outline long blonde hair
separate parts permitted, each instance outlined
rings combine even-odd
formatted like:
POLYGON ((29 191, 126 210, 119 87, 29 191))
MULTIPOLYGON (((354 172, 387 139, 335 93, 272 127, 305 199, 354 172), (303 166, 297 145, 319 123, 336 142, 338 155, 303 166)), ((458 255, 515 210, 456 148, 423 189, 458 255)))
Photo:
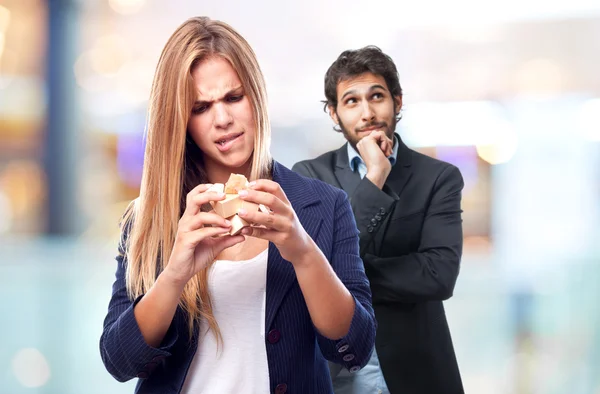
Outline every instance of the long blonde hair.
MULTIPOLYGON (((256 131, 250 178, 256 179, 270 176, 271 157, 269 151, 271 131, 267 110, 267 99, 264 79, 254 53, 245 39, 227 24, 204 17, 196 17, 186 21, 173 33, 163 50, 156 69, 149 102, 144 165, 139 198, 131 204, 122 221, 121 230, 130 229, 125 246, 126 266, 126 280, 128 295, 133 299, 147 292, 155 282, 158 275, 166 266, 172 250, 179 220, 185 208, 185 199, 188 192, 197 185, 208 181, 202 163, 202 152, 187 135, 187 125, 198 93, 190 73, 194 67, 209 56, 219 56, 229 61, 237 73, 253 109, 256 131)), ((189 338, 191 338, 196 324, 204 317, 218 341, 223 341, 213 313, 207 283, 208 266, 188 282, 179 303, 188 317, 189 338)))

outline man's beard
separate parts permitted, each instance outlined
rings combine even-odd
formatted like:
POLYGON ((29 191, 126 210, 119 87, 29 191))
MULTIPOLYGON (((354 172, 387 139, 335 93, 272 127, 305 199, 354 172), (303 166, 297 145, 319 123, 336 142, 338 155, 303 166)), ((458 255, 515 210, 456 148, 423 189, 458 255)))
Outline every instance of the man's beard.
POLYGON ((338 116, 338 122, 342 133, 349 144, 353 147, 356 152, 358 152, 357 145, 359 141, 363 138, 358 136, 358 132, 366 128, 377 127, 383 129, 385 134, 390 140, 394 141, 394 133, 396 129, 396 120, 393 115, 389 122, 371 122, 365 125, 359 129, 355 129, 353 134, 349 133, 347 128, 344 125, 340 118, 338 116))

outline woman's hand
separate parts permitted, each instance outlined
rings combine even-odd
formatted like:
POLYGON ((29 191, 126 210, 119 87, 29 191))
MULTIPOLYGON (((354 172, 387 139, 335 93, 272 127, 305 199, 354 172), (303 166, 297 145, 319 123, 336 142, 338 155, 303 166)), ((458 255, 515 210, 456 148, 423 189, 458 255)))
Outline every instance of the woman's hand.
POLYGON ((186 200, 186 208, 178 224, 178 229, 174 245, 168 264, 163 273, 174 282, 182 287, 194 276, 216 258, 222 250, 241 242, 245 239, 242 235, 231 236, 227 234, 231 228, 231 223, 213 212, 201 212, 201 206, 212 201, 220 201, 225 199, 225 194, 207 190, 213 185, 209 184, 201 184, 188 193, 186 200))
POLYGON ((313 241, 304 229, 280 185, 274 181, 261 179, 250 183, 249 189, 243 190, 238 193, 242 199, 269 207, 272 211, 268 213, 259 211, 249 212, 242 210, 238 213, 243 219, 260 227, 247 227, 242 230, 241 234, 263 239, 270 241, 277 247, 282 257, 293 264, 299 261, 317 248, 313 241))

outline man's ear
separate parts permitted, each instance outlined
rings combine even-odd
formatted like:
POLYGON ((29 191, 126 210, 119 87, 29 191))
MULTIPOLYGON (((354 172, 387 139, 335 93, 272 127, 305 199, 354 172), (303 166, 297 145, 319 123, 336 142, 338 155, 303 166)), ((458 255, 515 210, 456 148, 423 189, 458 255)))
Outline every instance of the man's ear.
POLYGON ((328 107, 328 111, 330 116, 336 125, 339 125, 339 120, 336 112, 334 106, 330 105, 328 107))
POLYGON ((396 96, 394 96, 395 107, 396 115, 395 113, 396 117, 400 112, 402 108, 402 96, 400 95, 396 96))

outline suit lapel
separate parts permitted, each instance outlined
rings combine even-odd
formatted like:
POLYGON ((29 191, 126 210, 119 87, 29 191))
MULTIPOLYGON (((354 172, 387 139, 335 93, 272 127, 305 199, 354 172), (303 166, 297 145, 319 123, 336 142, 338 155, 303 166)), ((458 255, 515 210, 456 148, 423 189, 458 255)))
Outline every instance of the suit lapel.
POLYGON ((396 135, 399 144, 396 165, 394 165, 386 181, 386 186, 398 196, 400 196, 412 175, 412 158, 410 149, 405 145, 398 134, 396 135))
POLYGON ((334 172, 337 179, 341 187, 348 195, 348 196, 352 196, 357 187, 361 180, 360 175, 356 172, 355 172, 350 168, 348 160, 347 144, 346 142, 336 153, 336 162, 334 172))
MULTIPOLYGON (((323 219, 318 213, 319 198, 309 182, 276 162, 273 162, 273 180, 281 186, 295 211, 303 227, 315 242, 323 219)), ((265 329, 268 331, 283 300, 292 285, 297 282, 295 272, 291 263, 282 258, 276 246, 270 242, 268 254, 265 329)))

